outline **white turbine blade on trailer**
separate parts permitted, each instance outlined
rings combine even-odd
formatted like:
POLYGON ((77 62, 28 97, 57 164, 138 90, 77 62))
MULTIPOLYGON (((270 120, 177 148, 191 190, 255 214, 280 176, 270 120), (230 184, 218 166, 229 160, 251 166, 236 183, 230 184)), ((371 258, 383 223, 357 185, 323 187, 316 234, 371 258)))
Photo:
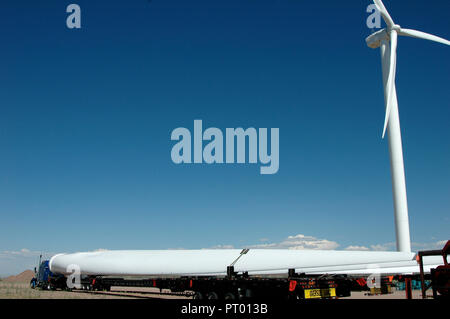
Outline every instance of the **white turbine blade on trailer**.
POLYGON ((390 37, 391 41, 390 46, 390 53, 389 58, 390 56, 389 73, 388 78, 386 86, 386 110, 382 138, 384 138, 388 122, 389 122, 390 112, 392 108, 394 88, 395 84, 396 62, 397 35, 397 33, 394 29, 390 33, 390 37))
POLYGON ((393 21, 393 20, 389 14, 382 1, 380 0, 374 0, 375 6, 376 4, 378 11, 379 9, 381 16, 382 14, 383 19, 386 23, 389 28, 391 28, 395 25, 393 21))
POLYGON ((401 28, 398 32, 398 34, 404 36, 408 36, 423 39, 432 41, 448 45, 450 45, 450 41, 449 41, 445 39, 434 35, 419 31, 410 29, 405 29, 401 28))
MULTIPOLYGON (((227 266, 241 254, 241 249, 231 249, 215 250, 208 249, 204 250, 160 250, 83 252, 70 254, 59 254, 52 257, 49 262, 50 271, 60 274, 68 275, 72 274, 72 265, 77 265, 81 275, 128 276, 177 275, 225 275, 227 266)), ((237 272, 249 272, 249 274, 286 274, 289 269, 295 269, 299 272, 323 274, 344 273, 371 274, 375 272, 384 273, 395 273, 412 272, 416 273, 420 272, 414 253, 406 252, 351 251, 323 250, 255 249, 250 249, 234 266, 237 272)), ((435 267, 442 262, 442 256, 431 259, 425 259, 424 263, 435 267)))

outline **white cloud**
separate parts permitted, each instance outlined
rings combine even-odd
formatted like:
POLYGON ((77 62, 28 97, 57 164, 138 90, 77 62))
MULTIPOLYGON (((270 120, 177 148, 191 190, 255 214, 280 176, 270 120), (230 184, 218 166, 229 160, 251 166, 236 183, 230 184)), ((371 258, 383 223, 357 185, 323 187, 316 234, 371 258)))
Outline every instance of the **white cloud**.
MULTIPOLYGON (((38 266, 39 258, 42 252, 35 251, 25 248, 18 250, 6 250, 0 252, 0 276, 5 277, 10 275, 14 275, 18 274, 27 269, 32 269, 38 266)), ((53 254, 47 253, 42 253, 43 257, 43 261, 53 254)))
POLYGON ((396 243, 394 242, 387 242, 389 243, 380 244, 370 245, 370 250, 377 251, 392 251, 396 249, 396 243))
POLYGON ((442 240, 437 242, 436 243, 436 244, 441 246, 443 249, 444 247, 448 241, 449 240, 442 240))
MULTIPOLYGON (((341 246, 339 243, 326 239, 320 239, 316 237, 299 234, 293 236, 289 236, 285 239, 279 242, 270 242, 265 238, 258 240, 263 243, 252 245, 247 245, 241 248, 262 249, 277 249, 310 250, 334 250, 341 246)), ((343 249, 345 250, 350 251, 396 251, 396 242, 387 242, 387 243, 368 245, 370 246, 356 245, 350 245, 343 249)), ((412 243, 412 250, 415 251, 437 249, 442 249, 447 242, 446 239, 429 243, 412 243)), ((236 248, 232 245, 216 245, 207 249, 231 249, 236 248)))
POLYGON ((321 239, 311 236, 300 234, 296 235, 287 237, 286 239, 278 243, 267 243, 254 245, 250 246, 246 246, 246 248, 253 248, 260 249, 264 248, 271 249, 283 249, 304 250, 308 249, 327 250, 335 250, 340 245, 336 242, 325 239, 321 239))
POLYGON ((363 246, 357 246, 351 245, 347 247, 343 250, 354 251, 368 251, 371 250, 367 247, 363 246))
POLYGON ((29 249, 23 248, 23 249, 16 251, 4 251, 0 252, 0 258, 8 258, 12 259, 20 257, 35 257, 40 255, 41 253, 37 251, 30 251, 29 249))
POLYGON ((441 240, 437 241, 428 243, 422 243, 412 242, 411 246, 413 251, 430 250, 443 249, 447 241, 448 240, 441 240))
MULTIPOLYGON (((442 249, 445 245, 447 241, 448 240, 438 240, 440 241, 435 241, 426 243, 412 242, 411 244, 411 248, 413 252, 424 250, 431 250, 442 249)), ((387 242, 389 243, 371 245, 369 250, 378 251, 395 251, 396 249, 396 243, 394 242, 387 242)))
POLYGON ((206 249, 234 249, 234 246, 232 245, 217 245, 213 246, 209 248, 206 249))

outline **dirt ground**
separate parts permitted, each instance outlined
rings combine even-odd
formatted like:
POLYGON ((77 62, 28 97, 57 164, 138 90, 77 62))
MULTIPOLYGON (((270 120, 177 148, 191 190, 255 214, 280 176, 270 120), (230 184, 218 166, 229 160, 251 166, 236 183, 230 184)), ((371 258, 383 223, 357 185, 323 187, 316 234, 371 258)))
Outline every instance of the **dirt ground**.
POLYGON ((7 282, 0 282, 0 299, 105 299, 130 298, 134 298, 129 296, 128 297, 117 295, 88 294, 83 292, 57 291, 47 291, 36 289, 30 289, 29 283, 7 282))
MULTIPOLYGON (((183 296, 166 294, 161 296, 159 289, 151 288, 127 287, 112 287, 110 292, 69 291, 63 291, 59 290, 55 291, 51 291, 36 289, 31 289, 29 282, 34 276, 34 272, 30 270, 27 270, 15 276, 10 276, 0 281, 0 299, 138 299, 145 298, 149 299, 153 298, 162 299, 191 299, 183 296)), ((164 293, 171 293, 168 291, 161 291, 164 293)))
MULTIPOLYGON (((140 299, 144 298, 149 299, 190 299, 189 297, 174 295, 163 295, 159 294, 159 289, 131 287, 127 288, 120 287, 112 287, 110 292, 71 291, 60 291, 62 290, 51 291, 36 289, 31 289, 29 283, 23 282, 10 282, 0 281, 0 299, 140 299)), ((163 291, 163 293, 168 293, 168 291, 163 291)))
MULTIPOLYGON (((396 291, 394 287, 392 294, 376 295, 370 296, 366 294, 369 292, 352 292, 352 294, 350 297, 340 298, 343 299, 363 299, 367 300, 378 299, 406 299, 406 295, 405 291, 396 291)), ((413 290, 412 293, 412 298, 415 299, 422 299, 422 295, 421 290, 413 290)), ((427 291, 427 298, 432 298, 432 294, 431 291, 427 291)))
MULTIPOLYGON (((97 292, 75 291, 48 291, 30 288, 28 283, 20 282, 6 282, 2 281, 0 284, 0 299, 135 299, 139 298, 158 299, 191 299, 190 297, 175 295, 159 295, 159 289, 154 288, 112 287, 111 292, 97 292)), ((395 292, 386 295, 368 296, 366 292, 353 292, 351 297, 341 298, 344 299, 364 299, 368 300, 383 299, 405 299, 405 291, 394 291, 395 292)), ((421 299, 421 290, 413 290, 413 299, 421 299)), ((162 291, 164 293, 169 291, 162 291)), ((431 298, 430 291, 429 298, 431 298)))

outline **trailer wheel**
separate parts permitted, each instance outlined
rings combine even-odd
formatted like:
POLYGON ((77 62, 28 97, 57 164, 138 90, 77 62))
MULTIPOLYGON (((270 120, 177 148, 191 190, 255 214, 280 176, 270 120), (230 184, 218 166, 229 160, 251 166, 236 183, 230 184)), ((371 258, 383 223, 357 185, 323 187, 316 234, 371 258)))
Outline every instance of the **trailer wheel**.
POLYGON ((232 292, 228 292, 224 295, 224 299, 227 300, 236 300, 236 298, 235 294, 232 293, 232 292))
POLYGON ((216 292, 212 291, 213 292, 209 292, 206 297, 208 298, 206 299, 213 300, 218 300, 219 298, 218 294, 216 292))
POLYGON ((195 292, 194 296, 193 294, 193 299, 201 300, 205 298, 204 297, 202 293, 200 292, 195 292))

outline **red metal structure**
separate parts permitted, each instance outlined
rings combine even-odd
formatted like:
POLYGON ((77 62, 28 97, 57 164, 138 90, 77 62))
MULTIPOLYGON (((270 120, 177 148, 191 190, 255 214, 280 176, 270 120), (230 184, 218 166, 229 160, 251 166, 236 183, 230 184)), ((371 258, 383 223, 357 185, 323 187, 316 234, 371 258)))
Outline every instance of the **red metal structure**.
POLYGON ((443 297, 450 298, 450 266, 447 260, 447 256, 450 252, 450 240, 448 240, 446 244, 442 250, 437 250, 421 251, 417 253, 418 261, 420 268, 420 274, 422 293, 422 298, 425 299, 426 297, 426 291, 429 287, 425 287, 425 277, 423 267, 423 257, 428 256, 437 256, 441 255, 443 258, 443 265, 436 267, 436 269, 431 269, 430 274, 431 283, 431 287, 433 291, 433 297, 438 299, 438 293, 443 297))

